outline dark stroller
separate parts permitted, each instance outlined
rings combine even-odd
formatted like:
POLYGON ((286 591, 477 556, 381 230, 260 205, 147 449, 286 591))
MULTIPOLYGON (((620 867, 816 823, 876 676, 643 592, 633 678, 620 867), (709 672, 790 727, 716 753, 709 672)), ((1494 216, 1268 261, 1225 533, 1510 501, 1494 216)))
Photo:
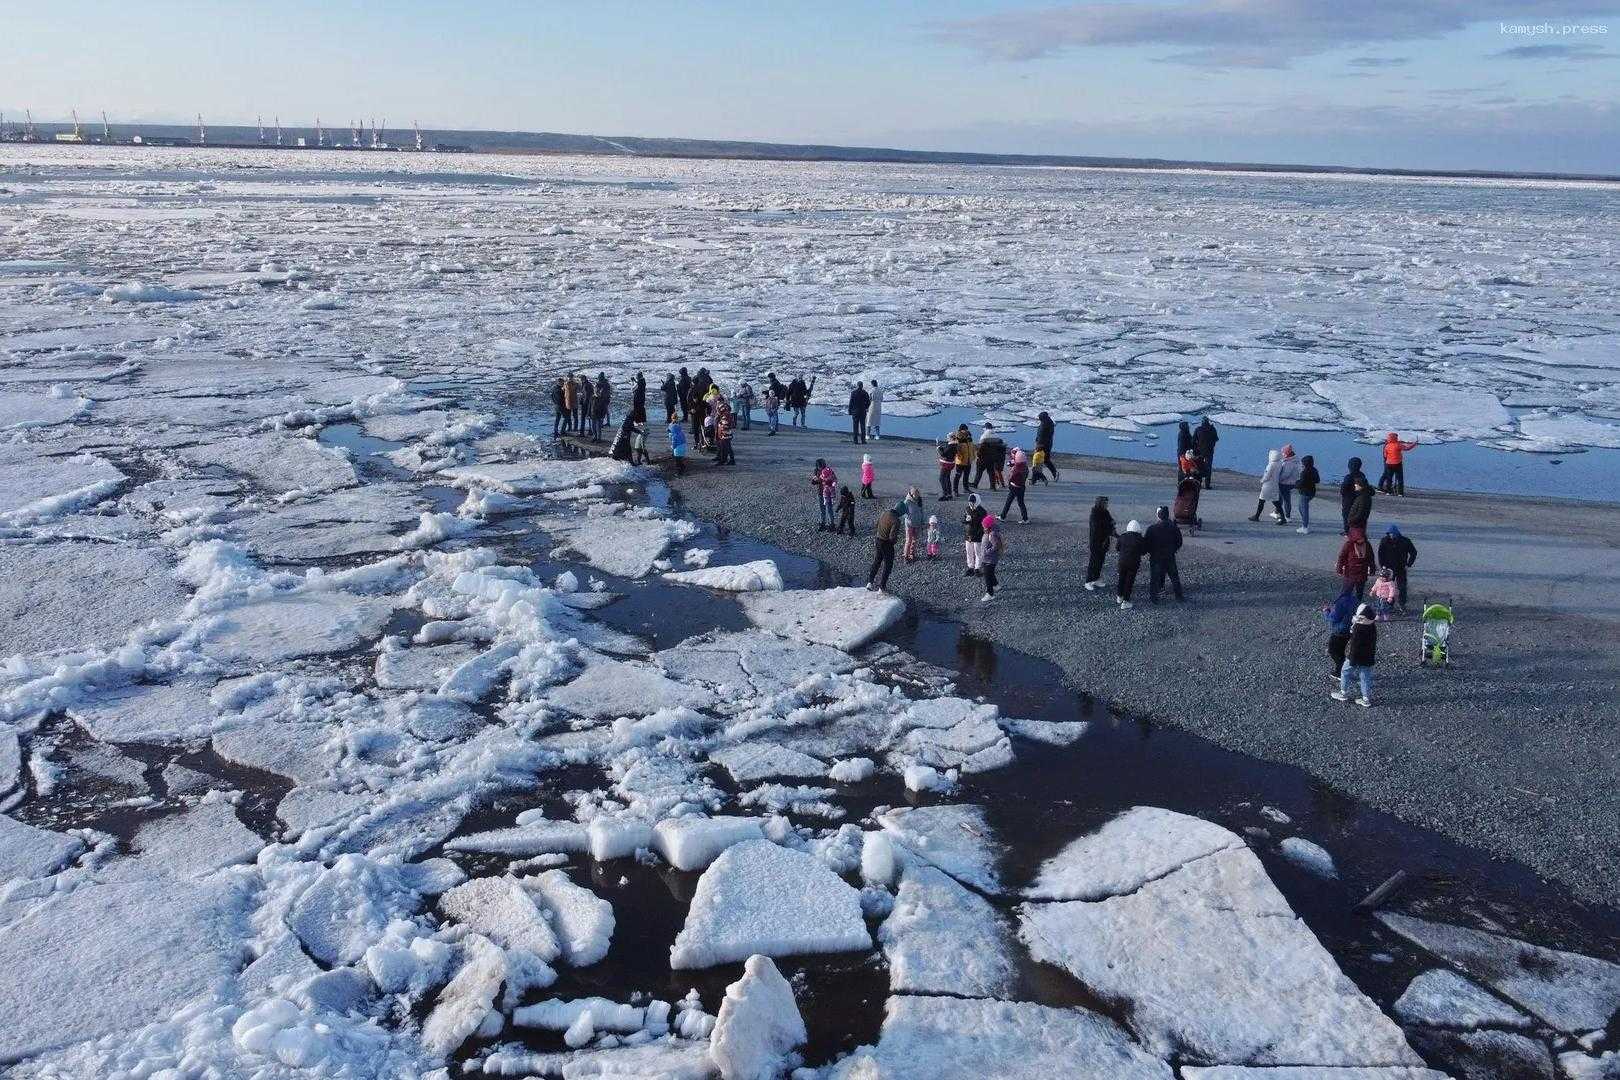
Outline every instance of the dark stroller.
POLYGON ((1175 523, 1195 533, 1202 528, 1202 519, 1197 515, 1202 486, 1197 477, 1185 477, 1180 481, 1173 505, 1172 514, 1175 523))

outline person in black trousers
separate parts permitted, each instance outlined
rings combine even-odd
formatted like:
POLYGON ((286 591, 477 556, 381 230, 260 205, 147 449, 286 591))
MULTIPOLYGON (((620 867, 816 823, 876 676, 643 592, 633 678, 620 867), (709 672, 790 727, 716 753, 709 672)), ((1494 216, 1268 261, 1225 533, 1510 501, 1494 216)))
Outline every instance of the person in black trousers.
POLYGON ((1206 490, 1212 489, 1212 474, 1215 451, 1219 438, 1217 430, 1206 415, 1193 433, 1193 449, 1202 467, 1201 479, 1206 490))
POLYGON ((896 542, 900 535, 903 509, 890 508, 878 516, 876 528, 876 550, 869 574, 867 589, 871 591, 884 591, 893 566, 896 542))
POLYGON ((553 435, 556 439, 565 430, 567 413, 566 398, 563 379, 558 378, 555 383, 551 393, 551 398, 554 410, 554 424, 553 435))
POLYGON ((1157 510, 1157 521, 1145 532, 1150 564, 1150 601, 1156 604, 1167 576, 1176 599, 1179 603, 1185 600, 1178 570, 1176 555, 1183 543, 1183 537, 1179 529, 1171 519, 1168 507, 1160 506, 1157 510))
POLYGON ((1099 587, 1102 570, 1108 552, 1117 533, 1116 524, 1108 508, 1108 496, 1098 496, 1091 511, 1089 526, 1089 556, 1084 586, 1087 591, 1094 591, 1099 587))
POLYGON ((952 479, 955 468, 956 451, 953 437, 948 435, 936 446, 940 490, 939 501, 951 501, 953 497, 953 486, 952 479))
POLYGON ((1034 470, 1037 475, 1044 469, 1050 472, 1053 481, 1059 480, 1059 474, 1053 459, 1053 448, 1055 432, 1055 424, 1047 411, 1041 411, 1038 415, 1038 422, 1034 445, 1035 450, 1042 455, 1034 470))
POLYGON ((1341 534, 1348 534, 1351 506, 1356 496, 1356 482, 1358 477, 1363 484, 1367 484, 1367 479, 1362 469, 1362 458, 1352 456, 1348 461, 1346 471, 1340 485, 1342 529, 1341 534))
POLYGON ((686 422, 689 417, 689 407, 693 381, 685 366, 680 368, 676 387, 682 422, 686 422))
POLYGON ((866 424, 870 398, 862 383, 858 382, 851 391, 848 407, 852 425, 852 443, 863 444, 866 440, 866 424))
POLYGON ((1377 553, 1378 565, 1392 570, 1397 585, 1399 608, 1404 614, 1408 597, 1408 572, 1418 559, 1416 545, 1398 529, 1396 525, 1390 524, 1380 542, 1377 553))
POLYGON ((1118 537, 1118 602, 1121 610, 1129 610, 1133 605, 1131 599, 1135 583, 1146 548, 1146 542, 1143 528, 1138 521, 1132 520, 1128 524, 1125 532, 1118 537))

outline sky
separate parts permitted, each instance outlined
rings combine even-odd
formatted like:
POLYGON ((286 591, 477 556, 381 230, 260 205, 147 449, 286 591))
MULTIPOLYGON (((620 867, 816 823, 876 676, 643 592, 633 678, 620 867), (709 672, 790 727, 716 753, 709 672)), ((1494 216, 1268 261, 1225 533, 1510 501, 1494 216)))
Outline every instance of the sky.
POLYGON ((355 117, 385 119, 395 128, 487 129, 824 143, 938 150, 1044 153, 1388 167, 1620 173, 1620 0, 1118 0, 1057 5, 1010 0, 574 0, 387 0, 236 0, 118 0, 0 0, 0 108, 11 122, 27 107, 38 120, 108 115, 117 122, 190 122, 200 110, 210 123, 346 124, 355 117))

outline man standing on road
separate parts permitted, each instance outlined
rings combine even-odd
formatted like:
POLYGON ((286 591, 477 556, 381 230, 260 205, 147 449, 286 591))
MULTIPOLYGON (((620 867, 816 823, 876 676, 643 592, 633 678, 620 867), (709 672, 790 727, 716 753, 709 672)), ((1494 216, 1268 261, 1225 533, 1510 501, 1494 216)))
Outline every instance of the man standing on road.
POLYGON ((1219 437, 1218 432, 1208 416, 1204 416, 1193 434, 1193 449, 1202 467, 1201 479, 1206 490, 1212 489, 1212 474, 1215 451, 1219 437))
POLYGON ((879 592, 884 591, 894 563, 896 542, 900 537, 905 511, 903 504, 883 511, 878 517, 876 527, 876 550, 869 574, 867 590, 879 592))
POLYGON ((679 371, 679 377, 676 386, 681 417, 683 423, 689 419, 689 407, 693 381, 684 365, 679 371))
POLYGON ((1345 517, 1346 531, 1347 535, 1353 534, 1358 529, 1365 535, 1367 531, 1373 500, 1373 489, 1364 476, 1359 475, 1352 480, 1352 496, 1345 517))
POLYGON ((1052 455, 1055 438, 1055 423, 1047 411, 1041 411, 1038 415, 1038 421, 1034 443, 1035 454, 1034 473, 1037 479, 1043 469, 1049 471, 1054 482, 1060 478, 1052 455))
POLYGON ((1340 485, 1342 526, 1341 533, 1348 534, 1350 510, 1356 494, 1356 484, 1358 480, 1364 485, 1368 482, 1362 470, 1362 458, 1352 456, 1348 461, 1346 471, 1340 485))
POLYGON ((681 412, 683 397, 680 392, 676 379, 673 374, 668 374, 662 386, 662 391, 664 403, 664 412, 666 416, 679 413, 683 420, 685 414, 681 412))
POLYGON ((851 392, 848 405, 848 411, 852 425, 852 443, 863 444, 866 440, 867 411, 870 404, 870 397, 864 387, 864 383, 857 382, 851 392))
POLYGON ((1390 524, 1379 544, 1377 555, 1379 565, 1392 570, 1398 588, 1398 603, 1401 613, 1405 613, 1408 595, 1408 572, 1417 560, 1417 550, 1414 543, 1399 530, 1398 526, 1390 524))
POLYGON ((1179 574, 1176 555, 1183 543, 1182 533, 1171 519, 1169 508, 1161 505, 1157 510, 1157 521, 1145 532, 1150 564, 1150 601, 1157 604, 1166 576, 1170 581, 1176 601, 1180 602, 1185 600, 1179 574))

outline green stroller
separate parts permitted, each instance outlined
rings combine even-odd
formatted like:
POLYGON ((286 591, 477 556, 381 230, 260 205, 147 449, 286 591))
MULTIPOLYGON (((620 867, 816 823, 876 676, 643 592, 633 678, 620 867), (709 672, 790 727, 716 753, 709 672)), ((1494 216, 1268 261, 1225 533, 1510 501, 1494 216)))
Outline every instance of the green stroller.
POLYGON ((1420 664, 1424 666, 1446 667, 1450 664, 1449 641, 1455 620, 1452 607, 1448 603, 1435 602, 1426 604, 1422 612, 1422 649, 1420 664))

